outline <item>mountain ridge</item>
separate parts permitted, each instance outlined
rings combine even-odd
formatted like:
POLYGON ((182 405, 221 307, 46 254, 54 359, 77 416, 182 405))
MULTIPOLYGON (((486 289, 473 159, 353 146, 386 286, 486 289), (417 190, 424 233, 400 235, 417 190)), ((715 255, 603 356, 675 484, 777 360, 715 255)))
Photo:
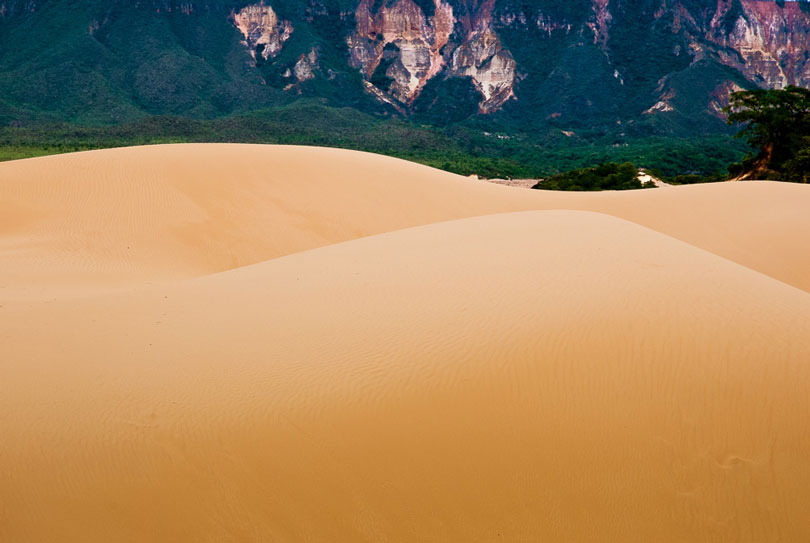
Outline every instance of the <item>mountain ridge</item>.
POLYGON ((462 121, 514 127, 624 127, 635 124, 641 133, 722 132, 722 109, 732 91, 752 87, 781 88, 789 84, 810 86, 810 3, 761 0, 671 1, 574 0, 561 5, 549 0, 406 0, 186 1, 148 0, 134 3, 87 0, 70 5, 54 0, 14 0, 0 3, 0 122, 65 121, 114 124, 156 114, 211 118, 290 103, 301 97, 317 97, 334 106, 351 107, 367 113, 398 116, 438 125, 462 121))

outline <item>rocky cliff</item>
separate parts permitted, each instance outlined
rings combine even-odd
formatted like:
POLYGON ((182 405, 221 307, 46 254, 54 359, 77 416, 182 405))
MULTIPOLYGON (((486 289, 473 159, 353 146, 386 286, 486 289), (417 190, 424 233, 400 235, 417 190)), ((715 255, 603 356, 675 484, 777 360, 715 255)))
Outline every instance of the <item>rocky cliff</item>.
MULTIPOLYGON (((680 65, 681 70, 706 60, 735 70, 740 76, 715 81, 703 107, 716 114, 731 91, 741 88, 741 83, 777 89, 791 84, 810 87, 810 18, 806 4, 799 2, 780 3, 760 0, 716 0, 716 4, 662 0, 641 6, 614 0, 573 1, 567 10, 555 9, 551 2, 429 0, 429 11, 412 0, 360 1, 354 15, 356 27, 348 39, 351 65, 361 71, 367 80, 382 83, 372 90, 379 96, 387 95, 406 107, 414 102, 431 78, 469 77, 480 95, 479 113, 491 113, 522 96, 516 87, 522 75, 531 78, 536 76, 529 67, 520 65, 501 39, 501 33, 532 35, 527 42, 513 44, 517 48, 533 46, 541 57, 555 47, 555 34, 565 34, 568 47, 582 47, 586 40, 601 50, 615 80, 623 83, 622 73, 633 70, 615 49, 638 47, 641 55, 644 51, 644 40, 670 44, 673 54, 687 60, 680 65), (648 34, 640 43, 620 43, 628 33, 615 25, 637 25, 648 34)), ((649 114, 674 111, 671 102, 678 92, 668 82, 673 73, 662 73, 644 111, 649 114)), ((558 70, 567 70, 560 57, 550 59, 558 70)))
POLYGON ((249 5, 231 15, 233 23, 244 37, 243 43, 255 60, 257 54, 266 60, 277 55, 281 50, 284 44, 290 37, 294 29, 289 21, 280 20, 271 6, 262 3, 249 5))
POLYGON ((377 6, 375 12, 372 0, 361 0, 355 12, 356 29, 347 39, 350 52, 350 64, 361 71, 370 81, 378 70, 383 69, 383 80, 388 79, 388 85, 383 89, 403 104, 411 104, 428 80, 439 74, 447 63, 443 53, 456 26, 452 7, 441 0, 436 0, 430 17, 412 0, 401 0, 377 6))
POLYGON ((380 89, 404 105, 412 104, 428 81, 437 76, 469 77, 480 94, 480 111, 487 114, 512 98, 516 71, 516 64, 510 53, 502 47, 499 37, 492 27, 492 11, 494 2, 491 0, 476 11, 473 17, 459 19, 452 5, 442 0, 433 0, 430 16, 412 0, 396 0, 379 5, 373 9, 371 0, 361 0, 355 13, 356 29, 347 39, 350 51, 351 65, 361 70, 370 83, 377 71, 382 69, 380 89))
POLYGON ((0 0, 0 118, 10 118, 29 110, 73 118, 94 118, 114 110, 113 120, 149 113, 212 116, 284 103, 301 95, 321 98, 331 104, 443 123, 478 115, 502 123, 535 126, 547 124, 576 128, 649 126, 651 130, 686 131, 720 126, 721 109, 732 90, 755 86, 778 88, 791 84, 810 87, 810 3, 761 0, 417 0, 185 0, 88 0, 72 5, 54 0, 0 0))
POLYGON ((707 40, 719 46, 719 55, 722 61, 738 70, 754 83, 769 88, 782 88, 788 85, 810 86, 810 16, 805 6, 799 2, 787 2, 780 5, 775 2, 756 0, 740 0, 738 4, 730 0, 718 0, 717 7, 705 35, 707 40))

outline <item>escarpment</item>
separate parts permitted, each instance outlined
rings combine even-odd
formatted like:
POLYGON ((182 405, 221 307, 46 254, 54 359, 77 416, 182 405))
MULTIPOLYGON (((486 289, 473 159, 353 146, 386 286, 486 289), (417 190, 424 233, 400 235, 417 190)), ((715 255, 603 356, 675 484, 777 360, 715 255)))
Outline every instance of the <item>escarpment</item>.
POLYGON ((774 2, 751 0, 741 0, 736 14, 733 10, 734 4, 727 0, 718 0, 717 10, 711 21, 707 37, 711 41, 721 46, 720 53, 724 62, 737 69, 753 82, 766 88, 782 88, 788 85, 810 86, 810 13, 802 7, 802 2, 787 2, 780 5, 774 2))
POLYGON ((233 23, 237 27, 244 37, 244 45, 248 48, 249 52, 254 59, 259 55, 266 60, 277 55, 281 50, 284 44, 290 37, 294 29, 290 22, 279 19, 272 7, 261 3, 247 6, 232 14, 233 23))
POLYGON ((429 123, 442 122, 449 110, 455 119, 494 114, 535 127, 546 123, 618 126, 663 116, 677 120, 656 126, 721 126, 722 110, 730 92, 744 87, 782 88, 788 85, 810 86, 810 2, 757 0, 650 0, 641 3, 615 0, 289 0, 141 0, 137 2, 90 0, 70 6, 51 0, 0 0, 0 119, 9 122, 41 114, 53 118, 82 118, 105 103, 117 103, 117 120, 130 120, 146 114, 213 116, 283 104, 299 95, 370 113, 418 117, 429 123), (48 31, 53 20, 59 21, 60 33, 48 31))
POLYGON ((347 38, 350 54, 350 64, 361 71, 370 82, 377 74, 378 86, 403 104, 409 104, 414 101, 427 81, 441 73, 446 63, 443 53, 454 30, 455 20, 452 6, 442 0, 436 0, 432 16, 427 14, 412 0, 396 0, 391 3, 383 3, 375 12, 372 0, 361 0, 355 12, 356 31, 347 38))

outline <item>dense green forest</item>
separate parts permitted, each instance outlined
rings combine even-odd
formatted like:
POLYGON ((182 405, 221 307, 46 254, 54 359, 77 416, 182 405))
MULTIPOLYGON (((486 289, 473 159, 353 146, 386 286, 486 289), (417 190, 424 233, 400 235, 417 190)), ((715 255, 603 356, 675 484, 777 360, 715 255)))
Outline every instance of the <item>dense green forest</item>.
MULTIPOLYGON (((792 86, 782 89, 769 90, 759 89, 731 93, 729 106, 723 109, 728 116, 728 124, 742 127, 734 138, 747 141, 750 149, 741 161, 730 164, 725 171, 719 170, 710 174, 694 173, 671 175, 657 168, 646 168, 648 173, 668 183, 677 185, 716 182, 731 179, 757 179, 780 180, 803 183, 810 183, 810 89, 792 86)), ((565 190, 621 190, 647 188, 638 179, 638 168, 633 164, 604 163, 595 167, 577 169, 554 175, 535 185, 534 189, 565 190)))
POLYGON ((594 130, 577 133, 553 129, 531 132, 488 132, 470 123, 441 127, 361 113, 351 108, 333 108, 318 100, 300 100, 292 104, 242 115, 209 120, 156 115, 137 121, 114 125, 84 125, 60 123, 13 124, 0 128, 0 160, 11 160, 67 152, 122 146, 188 142, 237 142, 329 146, 366 151, 407 159, 455 173, 490 178, 545 178, 536 188, 563 190, 616 190, 642 188, 632 172, 643 169, 671 184, 688 184, 720 181, 730 178, 764 178, 800 182, 810 182, 810 89, 790 87, 783 90, 756 90, 733 93, 727 111, 730 125, 740 125, 737 137, 721 134, 682 138, 659 136, 637 137, 594 130))
POLYGON ((361 113, 354 109, 329 107, 317 100, 301 100, 290 105, 242 115, 210 120, 198 120, 178 117, 156 116, 129 123, 102 126, 59 123, 0 127, 0 161, 60 153, 121 146, 186 142, 228 142, 308 145, 337 147, 367 151, 407 159, 463 175, 477 175, 488 178, 538 178, 607 162, 632 162, 640 167, 656 169, 668 176, 683 174, 711 174, 742 158, 749 147, 727 135, 707 135, 690 138, 652 136, 636 138, 592 131, 569 136, 559 130, 548 129, 536 132, 492 133, 470 124, 436 127, 361 113))

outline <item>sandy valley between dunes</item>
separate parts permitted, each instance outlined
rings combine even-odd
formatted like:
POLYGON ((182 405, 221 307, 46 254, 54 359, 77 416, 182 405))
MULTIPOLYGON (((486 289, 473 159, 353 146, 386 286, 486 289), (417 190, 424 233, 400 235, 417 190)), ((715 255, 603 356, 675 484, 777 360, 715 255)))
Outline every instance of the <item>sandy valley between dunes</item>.
POLYGON ((92 152, 0 163, 0 542, 284 541, 386 541, 747 542, 810 541, 810 186, 773 183, 731 183, 597 194, 524 191, 466 179, 395 159, 342 150, 244 145, 169 145, 92 152))

